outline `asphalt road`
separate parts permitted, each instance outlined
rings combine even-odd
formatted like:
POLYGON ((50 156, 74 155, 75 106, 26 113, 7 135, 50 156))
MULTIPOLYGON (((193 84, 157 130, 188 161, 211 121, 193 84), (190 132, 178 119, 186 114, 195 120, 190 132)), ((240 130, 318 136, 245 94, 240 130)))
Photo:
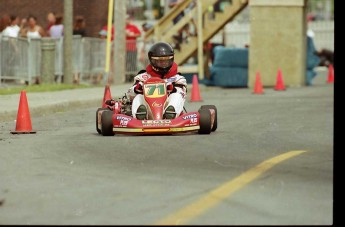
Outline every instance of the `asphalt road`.
POLYGON ((9 133, 16 127, 14 122, 0 122, 0 224, 58 224, 113 225, 146 224, 259 225, 330 225, 333 221, 333 128, 334 92, 332 83, 309 87, 289 88, 285 91, 266 89, 264 95, 253 95, 249 89, 226 89, 208 86, 202 94, 203 102, 186 102, 187 111, 195 111, 203 104, 215 104, 218 109, 218 130, 210 135, 187 134, 164 136, 135 136, 117 135, 113 137, 103 137, 97 134, 95 127, 95 113, 97 106, 32 118, 32 124, 37 134, 15 135, 9 133))

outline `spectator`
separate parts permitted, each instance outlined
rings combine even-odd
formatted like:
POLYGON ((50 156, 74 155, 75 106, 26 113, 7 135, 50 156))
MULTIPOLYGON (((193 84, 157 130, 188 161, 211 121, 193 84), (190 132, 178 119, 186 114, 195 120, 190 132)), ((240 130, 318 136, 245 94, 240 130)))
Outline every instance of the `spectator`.
MULTIPOLYGON (((110 69, 108 79, 108 83, 112 84, 113 80, 114 64, 114 52, 113 48, 111 48, 110 59, 110 69)), ((101 39, 105 39, 107 38, 108 26, 106 25, 104 25, 98 34, 101 39)), ((113 22, 112 20, 111 33, 111 40, 112 42, 114 38, 114 27, 113 22)), ((96 80, 97 85, 102 80, 103 76, 102 74, 98 74, 96 80)), ((113 41, 112 43, 112 45, 114 45, 113 41)))
POLYGON ((54 25, 52 25, 48 31, 48 35, 53 38, 59 38, 63 37, 63 35, 64 25, 62 24, 63 20, 63 16, 59 14, 59 15, 56 16, 56 20, 54 25))
POLYGON ((6 14, 4 15, 0 18, 0 35, 6 27, 10 25, 11 21, 10 16, 6 14))
MULTIPOLYGON (((73 35, 79 35, 83 37, 85 37, 86 36, 85 21, 83 16, 76 16, 75 21, 73 27, 73 35)), ((79 84, 80 80, 80 73, 78 72, 77 71, 74 75, 74 80, 72 81, 76 84, 79 84)))
POLYGON ((309 17, 307 17, 307 25, 308 23, 307 30, 307 36, 311 37, 310 38, 314 39, 315 35, 314 31, 310 28, 310 24, 313 20, 309 17))
POLYGON ((137 38, 141 36, 141 32, 139 28, 135 25, 131 23, 131 16, 127 14, 126 17, 126 51, 127 49, 126 56, 126 75, 127 79, 131 81, 132 79, 130 77, 137 73, 137 46, 136 42, 137 38))
POLYGON ((27 18, 28 27, 27 25, 27 27, 23 29, 23 35, 24 37, 33 38, 40 38, 46 36, 46 34, 43 28, 39 25, 37 25, 37 19, 35 16, 31 15, 27 18))
POLYGON ((83 16, 78 16, 75 18, 75 22, 73 28, 73 35, 77 35, 86 36, 85 21, 83 16))
MULTIPOLYGON (((27 17, 27 25, 24 25, 25 21, 26 20, 22 20, 21 25, 23 28, 21 31, 21 36, 26 37, 30 40, 31 39, 39 39, 47 35, 45 31, 41 26, 37 24, 37 19, 35 16, 31 15, 27 17)), ((40 72, 39 68, 34 67, 33 70, 34 70, 33 74, 36 74, 34 84, 39 84, 41 83, 40 76, 40 72)), ((35 65, 39 65, 37 64, 39 53, 35 52, 32 52, 30 58, 33 62, 32 64, 35 65)))
POLYGON ((10 18, 10 24, 2 31, 2 35, 4 36, 16 38, 19 36, 20 27, 18 26, 19 18, 17 16, 11 15, 10 18))
POLYGON ((26 31, 26 27, 28 26, 27 23, 27 18, 22 18, 20 22, 20 28, 19 35, 20 37, 24 37, 26 35, 24 34, 26 31))
POLYGON ((322 66, 329 67, 330 64, 334 65, 334 51, 327 49, 323 48, 315 52, 315 54, 320 58, 320 62, 318 66, 322 66))
MULTIPOLYGON (((108 29, 107 25, 104 25, 100 31, 99 34, 98 32, 100 38, 105 39, 107 38, 107 33, 108 29)), ((111 35, 111 41, 113 41, 114 37, 114 26, 112 22, 111 35)))
POLYGON ((51 12, 47 14, 47 18, 46 18, 48 23, 47 24, 46 31, 49 31, 52 25, 53 26, 56 22, 56 18, 55 13, 51 12))
MULTIPOLYGON (((142 67, 146 67, 149 63, 148 59, 147 58, 147 54, 151 46, 152 46, 154 42, 151 38, 151 40, 148 40, 144 39, 142 47, 139 54, 139 61, 142 66, 142 67)), ((142 29, 145 33, 153 27, 152 25, 146 22, 142 24, 142 29)))
POLYGON ((308 42, 311 42, 311 46, 315 48, 312 49, 315 49, 314 54, 319 57, 319 62, 318 66, 324 66, 328 67, 330 64, 334 64, 334 52, 331 50, 324 48, 317 50, 318 49, 314 47, 314 42, 315 35, 314 31, 310 28, 310 22, 311 24, 314 20, 314 18, 309 15, 307 15, 308 28, 307 31, 308 42))

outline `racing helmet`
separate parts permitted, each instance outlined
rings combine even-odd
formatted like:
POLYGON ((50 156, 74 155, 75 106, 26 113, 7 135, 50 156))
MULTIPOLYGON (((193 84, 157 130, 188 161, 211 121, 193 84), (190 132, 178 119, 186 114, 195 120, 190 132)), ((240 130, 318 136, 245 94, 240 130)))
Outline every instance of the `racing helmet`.
POLYGON ((154 71, 158 72, 157 73, 162 75, 168 73, 174 62, 174 51, 171 45, 165 42, 159 42, 157 43, 156 43, 149 49, 148 56, 150 63, 154 71))

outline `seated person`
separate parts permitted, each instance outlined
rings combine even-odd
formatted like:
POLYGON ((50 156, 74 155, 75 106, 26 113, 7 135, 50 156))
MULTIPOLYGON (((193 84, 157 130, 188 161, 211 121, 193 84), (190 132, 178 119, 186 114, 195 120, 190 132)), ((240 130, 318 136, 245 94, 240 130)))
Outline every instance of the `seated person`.
POLYGON ((331 63, 333 66, 334 62, 334 53, 333 51, 329 49, 324 49, 324 48, 318 51, 315 51, 315 53, 320 59, 319 67, 320 66, 324 66, 328 67, 331 63))
POLYGON ((150 64, 146 68, 146 70, 141 70, 134 78, 134 85, 130 88, 126 94, 132 101, 132 116, 140 120, 146 119, 147 109, 144 99, 143 92, 143 84, 149 77, 158 77, 165 80, 167 82, 168 100, 168 104, 164 112, 163 118, 168 119, 176 118, 183 110, 185 100, 187 92, 187 80, 177 71, 178 67, 174 60, 174 51, 170 44, 163 42, 158 42, 151 46, 148 53, 148 56, 150 64))

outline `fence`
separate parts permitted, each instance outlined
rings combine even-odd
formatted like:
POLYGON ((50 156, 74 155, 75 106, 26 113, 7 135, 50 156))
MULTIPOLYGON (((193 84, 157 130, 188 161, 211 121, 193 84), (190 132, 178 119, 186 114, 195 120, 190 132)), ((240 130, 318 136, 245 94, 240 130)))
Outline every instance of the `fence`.
POLYGON ((0 78, 7 78, 20 79, 26 76, 30 77, 30 72, 28 67, 29 63, 28 51, 24 51, 29 49, 29 44, 28 40, 19 38, 20 39, 4 38, 1 40, 0 51, 0 78))
MULTIPOLYGON (((31 84, 34 78, 40 76, 41 70, 41 39, 14 38, 0 37, 0 84, 7 81, 17 80, 31 84)), ((73 38, 73 73, 79 77, 81 83, 99 83, 105 72, 106 39, 76 36, 73 38)), ((126 47, 127 51, 126 58, 126 77, 127 81, 141 69, 145 68, 148 63, 147 54, 148 49, 141 38, 135 41, 127 41, 126 47)), ((312 21, 307 26, 315 32, 314 42, 316 49, 324 48, 334 51, 334 20, 330 21, 312 21)), ((225 46, 242 47, 250 43, 250 23, 230 23, 225 28, 225 46)), ((55 75, 60 81, 63 74, 63 39, 56 39, 55 64, 55 75)), ((112 52, 110 68, 110 76, 114 70, 114 57, 112 52)), ((216 36, 213 40, 217 40, 216 36)))
MULTIPOLYGON (((20 81, 23 83, 31 84, 35 78, 40 76, 41 72, 41 39, 12 38, 0 36, 0 84, 9 81, 20 81)), ((81 83, 99 83, 101 78, 105 73, 106 45, 106 39, 87 37, 82 37, 77 35, 73 37, 73 73, 79 77, 81 83)), ((126 73, 128 79, 135 74, 147 64, 147 60, 139 60, 140 51, 143 46, 143 40, 135 40, 133 41, 127 41, 126 47, 127 51, 126 56, 126 73)), ((55 69, 54 73, 55 78, 58 83, 62 81, 63 71, 63 38, 55 40, 55 69)), ((110 74, 112 74, 114 69, 114 57, 112 52, 110 66, 110 74)))

